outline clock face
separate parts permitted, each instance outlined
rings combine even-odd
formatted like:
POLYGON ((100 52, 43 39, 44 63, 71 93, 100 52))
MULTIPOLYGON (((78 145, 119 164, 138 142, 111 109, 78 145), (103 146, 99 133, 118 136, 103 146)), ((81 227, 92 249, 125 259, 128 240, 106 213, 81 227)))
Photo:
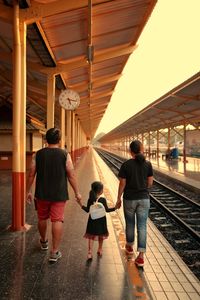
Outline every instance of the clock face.
POLYGON ((70 89, 67 89, 62 91, 59 97, 59 102, 62 107, 67 110, 73 110, 77 108, 79 106, 80 102, 80 98, 79 94, 75 91, 70 89))

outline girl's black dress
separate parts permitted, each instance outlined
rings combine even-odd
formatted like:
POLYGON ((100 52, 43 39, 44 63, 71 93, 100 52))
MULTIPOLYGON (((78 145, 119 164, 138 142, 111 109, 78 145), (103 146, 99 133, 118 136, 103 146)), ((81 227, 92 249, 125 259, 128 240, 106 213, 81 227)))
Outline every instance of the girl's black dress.
MULTIPOLYGON (((108 238, 109 233, 107 227, 107 223, 106 216, 103 217, 98 219, 93 220, 89 214, 89 216, 87 224, 86 232, 84 236, 86 238, 90 239, 97 240, 100 238, 104 239, 108 238)), ((111 208, 108 207, 106 199, 104 197, 100 197, 98 200, 98 202, 102 203, 104 205, 106 212, 110 212, 115 211, 115 207, 111 208)), ((88 213, 90 209, 90 206, 95 202, 89 198, 88 201, 87 206, 82 205, 82 209, 88 213)))

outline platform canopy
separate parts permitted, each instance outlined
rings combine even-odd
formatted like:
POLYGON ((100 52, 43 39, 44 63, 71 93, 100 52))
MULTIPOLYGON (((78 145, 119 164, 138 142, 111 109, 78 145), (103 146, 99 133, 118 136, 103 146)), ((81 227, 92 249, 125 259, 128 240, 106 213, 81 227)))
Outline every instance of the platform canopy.
MULTIPOLYGON (((56 75, 56 99, 55 124, 59 124, 59 112, 58 97, 62 89, 68 88, 76 90, 80 94, 81 102, 79 108, 75 111, 83 129, 89 138, 93 137, 104 114, 130 54, 135 50, 138 39, 155 5, 156 0, 48 0, 23 0, 17 1, 20 5, 20 21, 28 23, 27 32, 27 115, 46 124, 47 104, 47 78, 52 75, 56 75)), ((12 62, 13 40, 13 6, 14 0, 0 0, 0 105, 12 105, 12 62)))
POLYGON ((140 134, 154 131, 167 128, 173 128, 180 125, 186 125, 190 124, 196 127, 200 127, 200 72, 199 72, 193 76, 155 101, 120 125, 99 139, 99 142, 107 142, 118 139, 128 136, 140 134))

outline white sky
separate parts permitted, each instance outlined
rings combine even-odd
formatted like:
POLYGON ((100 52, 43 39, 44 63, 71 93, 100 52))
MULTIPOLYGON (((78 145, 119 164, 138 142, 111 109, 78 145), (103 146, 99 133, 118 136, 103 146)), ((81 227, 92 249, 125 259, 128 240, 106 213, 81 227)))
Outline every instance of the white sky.
POLYGON ((196 73, 200 70, 200 0, 158 0, 153 12, 140 37, 137 43, 138 47, 130 57, 123 71, 123 75, 118 82, 106 112, 95 135, 101 132, 107 133, 160 97, 196 73))

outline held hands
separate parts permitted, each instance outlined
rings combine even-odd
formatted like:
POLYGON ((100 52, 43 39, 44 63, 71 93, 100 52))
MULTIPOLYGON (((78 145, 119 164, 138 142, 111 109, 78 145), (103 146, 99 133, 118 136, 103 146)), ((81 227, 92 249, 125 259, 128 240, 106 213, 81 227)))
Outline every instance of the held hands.
POLYGON ((121 202, 122 202, 120 198, 119 197, 115 205, 115 209, 119 209, 121 206, 121 202))
POLYGON ((31 204, 33 200, 33 196, 31 192, 30 192, 27 194, 26 201, 28 204, 31 204))
POLYGON ((81 206, 82 206, 82 200, 81 202, 82 198, 82 197, 80 193, 76 193, 75 195, 77 203, 81 206))

